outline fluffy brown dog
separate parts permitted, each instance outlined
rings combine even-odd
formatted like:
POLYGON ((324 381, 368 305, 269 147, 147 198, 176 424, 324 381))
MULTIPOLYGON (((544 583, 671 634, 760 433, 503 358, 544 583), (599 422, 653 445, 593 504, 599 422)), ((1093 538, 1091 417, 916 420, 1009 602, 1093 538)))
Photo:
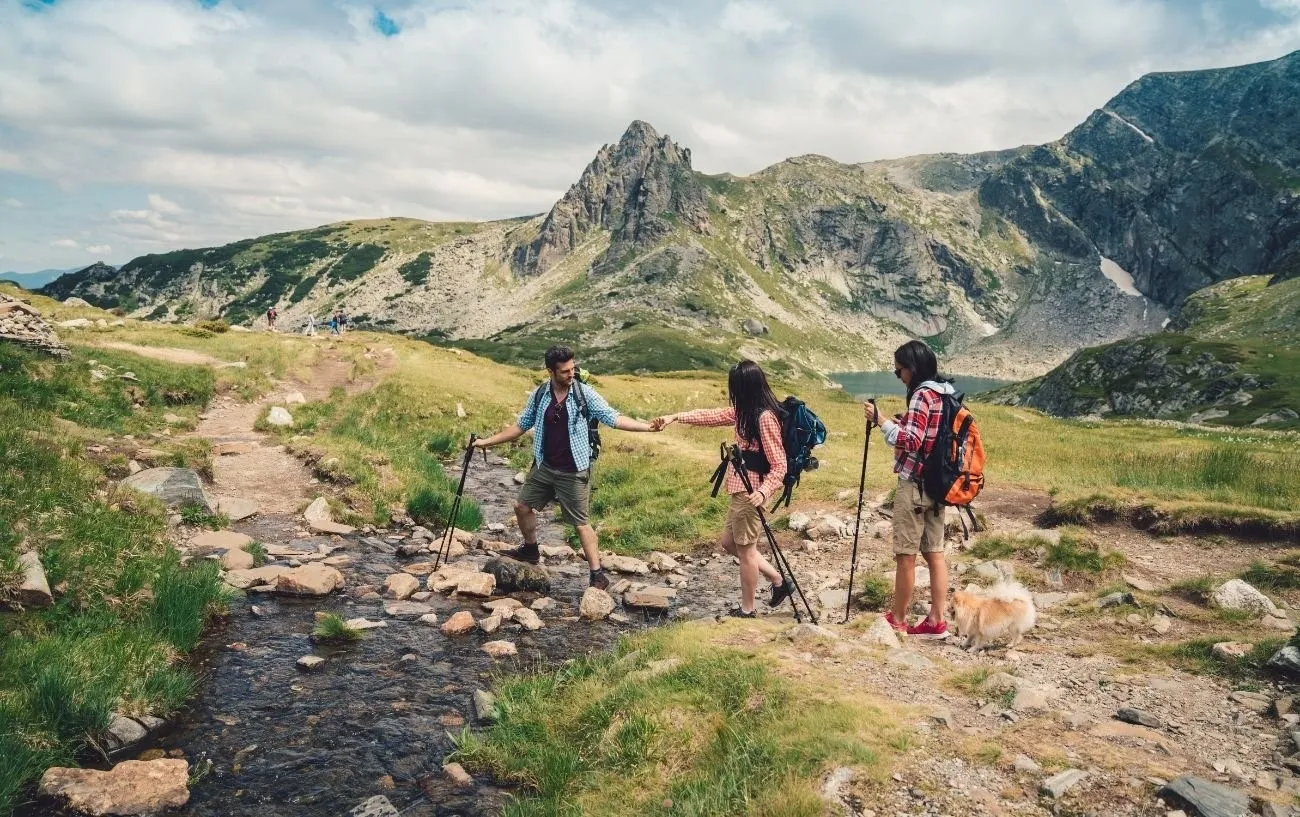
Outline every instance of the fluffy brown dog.
POLYGON ((1000 582, 990 588, 982 589, 972 585, 953 594, 952 602, 958 631, 965 639, 967 649, 973 652, 984 648, 994 641, 1004 637, 1009 638, 1008 647, 1013 648, 1019 643, 1024 633, 1033 628, 1037 617, 1032 596, 1026 588, 1016 582, 1000 582))

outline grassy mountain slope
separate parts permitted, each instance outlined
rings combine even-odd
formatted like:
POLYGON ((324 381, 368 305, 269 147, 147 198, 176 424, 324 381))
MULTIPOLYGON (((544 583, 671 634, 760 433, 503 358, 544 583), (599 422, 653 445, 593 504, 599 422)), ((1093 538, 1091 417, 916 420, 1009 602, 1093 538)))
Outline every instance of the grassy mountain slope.
POLYGON ((248 324, 274 304, 289 327, 341 307, 360 324, 462 345, 505 362, 536 360, 537 351, 557 339, 577 344, 607 371, 693 369, 744 354, 790 367, 817 370, 878 368, 905 337, 922 336, 944 351, 951 370, 982 374, 1038 375, 1078 349, 1154 332, 1191 292, 1221 279, 1270 273, 1287 278, 1300 255, 1300 161, 1292 137, 1300 88, 1299 54, 1259 65, 1143 77, 1060 140, 1047 145, 973 155, 939 154, 850 166, 819 156, 794 157, 747 177, 703 175, 692 168, 690 152, 643 122, 633 122, 617 143, 605 146, 545 216, 475 224, 432 224, 406 219, 354 222, 135 259, 118 272, 96 266, 53 283, 45 291, 168 321, 213 316, 248 324), (1130 272, 1142 296, 1127 295, 1101 273, 1104 259, 1130 272))
POLYGON ((1145 338, 1082 350, 1046 376, 1005 390, 995 398, 1065 416, 1091 414, 1165 417, 1235 425, 1257 424, 1275 428, 1300 428, 1300 280, 1293 279, 1270 284, 1270 276, 1254 276, 1221 282, 1191 295, 1168 330, 1145 338))

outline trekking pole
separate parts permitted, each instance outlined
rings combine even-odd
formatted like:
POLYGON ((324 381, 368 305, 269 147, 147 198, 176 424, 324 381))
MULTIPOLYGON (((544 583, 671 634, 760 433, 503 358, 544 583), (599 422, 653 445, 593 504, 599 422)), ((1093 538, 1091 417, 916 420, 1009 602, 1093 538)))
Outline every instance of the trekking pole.
MULTIPOLYGON (((784 554, 779 547, 774 534, 765 516, 764 509, 760 506, 755 509, 758 515, 777 568, 783 579, 788 575, 809 617, 814 624, 818 623, 816 615, 803 592, 784 554)), ((753 488, 748 476, 739 447, 731 445, 731 461, 745 488, 747 495, 753 493, 753 488)), ((792 595, 790 601, 796 621, 803 622, 798 607, 792 595)))
MULTIPOLYGON (((461 506, 463 492, 474 448, 474 444, 478 438, 476 434, 471 433, 464 455, 461 475, 453 503, 446 524, 446 528, 435 560, 434 571, 438 570, 440 563, 449 551, 452 543, 461 506)), ((486 462, 486 450, 484 450, 484 457, 486 462)))
MULTIPOLYGON (((858 549, 861 518, 863 507, 869 448, 873 423, 869 418, 866 422, 866 432, 860 479, 851 561, 851 565, 844 619, 843 623, 847 624, 849 620, 858 549)), ((876 409, 874 398, 867 401, 876 409)))

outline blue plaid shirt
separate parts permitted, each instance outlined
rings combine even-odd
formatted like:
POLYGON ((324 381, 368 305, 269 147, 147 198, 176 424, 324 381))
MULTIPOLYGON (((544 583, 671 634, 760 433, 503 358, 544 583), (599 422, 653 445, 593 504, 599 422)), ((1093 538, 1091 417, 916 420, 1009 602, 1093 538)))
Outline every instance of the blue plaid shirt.
MULTIPOLYGON (((591 450, 587 424, 579 406, 575 390, 581 387, 589 416, 613 428, 620 415, 593 389, 588 386, 575 382, 569 391, 565 404, 569 420, 570 444, 575 466, 580 471, 588 470, 591 462, 591 450)), ((545 414, 553 399, 551 385, 542 384, 540 397, 534 392, 517 420, 518 427, 525 432, 534 428, 534 457, 537 463, 542 463, 544 454, 544 426, 538 423, 538 419, 545 414)))

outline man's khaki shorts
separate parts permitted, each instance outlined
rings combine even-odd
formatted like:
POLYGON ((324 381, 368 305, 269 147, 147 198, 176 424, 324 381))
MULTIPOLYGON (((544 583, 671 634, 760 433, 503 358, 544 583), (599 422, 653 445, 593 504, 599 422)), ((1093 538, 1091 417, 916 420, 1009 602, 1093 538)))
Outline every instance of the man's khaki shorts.
POLYGON ((757 510, 743 492, 730 495, 725 530, 731 534, 734 544, 738 547, 753 546, 759 543, 761 531, 761 523, 757 510))
POLYGON ((943 552, 945 548, 945 508, 936 506, 936 502, 925 495, 920 485, 912 480, 900 478, 896 490, 893 509, 893 551, 895 555, 913 555, 920 553, 943 552))
POLYGON ((554 470, 540 464, 529 473, 518 497, 519 501, 536 511, 540 511, 553 500, 557 502, 568 521, 576 527, 587 525, 589 521, 589 504, 590 496, 589 471, 569 473, 554 470))

